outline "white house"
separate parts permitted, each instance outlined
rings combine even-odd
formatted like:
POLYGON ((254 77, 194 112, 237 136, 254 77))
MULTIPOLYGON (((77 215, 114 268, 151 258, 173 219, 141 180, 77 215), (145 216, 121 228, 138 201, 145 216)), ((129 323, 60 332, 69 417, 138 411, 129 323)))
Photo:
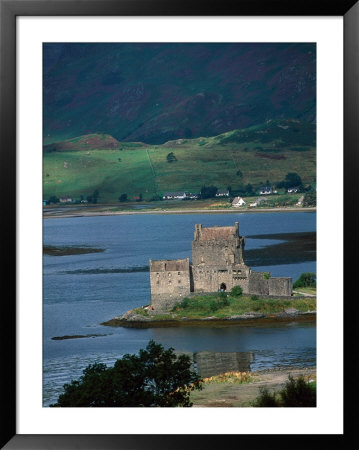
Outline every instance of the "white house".
POLYGON ((72 203, 73 201, 73 199, 71 197, 67 196, 65 197, 63 197, 59 199, 59 202, 62 203, 72 203))
POLYGON ((244 198, 239 197, 235 197, 233 201, 232 202, 232 206, 235 207, 239 207, 244 205, 247 203, 242 199, 244 198))
POLYGON ((173 199, 182 199, 186 198, 186 192, 180 191, 182 192, 166 192, 163 194, 163 198, 164 200, 173 199))
POLYGON ((217 190, 216 197, 228 197, 229 195, 229 191, 227 190, 217 190))
POLYGON ((296 193, 298 190, 298 188, 292 187, 293 188, 288 188, 287 192, 290 193, 296 193))
POLYGON ((272 194, 272 188, 268 187, 262 187, 260 190, 259 194, 262 195, 268 195, 272 194))

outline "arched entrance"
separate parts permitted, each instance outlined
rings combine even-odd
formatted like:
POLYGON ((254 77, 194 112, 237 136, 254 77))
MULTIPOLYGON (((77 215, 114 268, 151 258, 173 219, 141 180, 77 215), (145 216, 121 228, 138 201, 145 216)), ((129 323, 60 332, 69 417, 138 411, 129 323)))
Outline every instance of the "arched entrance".
POLYGON ((220 288, 221 291, 225 292, 226 290, 226 284, 225 283, 221 283, 220 288))

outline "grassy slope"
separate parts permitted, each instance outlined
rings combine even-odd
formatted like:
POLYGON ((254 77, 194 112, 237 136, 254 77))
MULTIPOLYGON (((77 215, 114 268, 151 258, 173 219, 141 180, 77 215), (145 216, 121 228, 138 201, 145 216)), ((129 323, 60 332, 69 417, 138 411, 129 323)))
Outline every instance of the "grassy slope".
POLYGON ((97 188, 100 193, 99 202, 117 201, 121 193, 127 193, 129 199, 142 193, 144 199, 149 199, 156 194, 161 196, 164 191, 175 191, 180 190, 199 192, 202 185, 215 185, 219 188, 225 188, 229 185, 236 189, 249 183, 258 187, 268 180, 273 184, 282 180, 288 172, 297 172, 305 183, 312 183, 315 177, 316 160, 315 145, 315 129, 313 125, 290 121, 274 121, 258 127, 226 133, 219 136, 188 140, 182 139, 155 146, 138 143, 122 143, 120 149, 95 149, 83 151, 67 151, 44 153, 44 197, 69 195, 76 198, 89 195, 97 188), (166 157, 172 151, 178 160, 168 164, 166 157), (239 169, 243 176, 236 175, 239 169))

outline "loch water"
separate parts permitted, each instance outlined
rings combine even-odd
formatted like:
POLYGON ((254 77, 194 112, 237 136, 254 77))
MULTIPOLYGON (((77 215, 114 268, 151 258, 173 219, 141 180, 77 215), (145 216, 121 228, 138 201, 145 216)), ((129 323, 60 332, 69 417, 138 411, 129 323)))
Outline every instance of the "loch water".
POLYGON ((59 246, 84 246, 102 248, 104 252, 75 255, 55 256, 43 255, 43 406, 56 402, 64 384, 79 377, 86 366, 96 361, 110 365, 126 353, 135 353, 152 339, 168 348, 199 355, 232 353, 247 361, 251 370, 289 366, 312 366, 316 364, 316 323, 294 322, 252 326, 243 325, 141 329, 105 327, 99 324, 136 307, 149 304, 150 298, 148 259, 173 259, 191 257, 191 245, 195 224, 200 222, 204 226, 229 226, 238 220, 240 234, 246 237, 245 262, 255 270, 271 272, 272 276, 290 276, 295 280, 304 272, 316 272, 315 238, 316 212, 277 212, 271 213, 163 214, 142 214, 44 219, 43 226, 44 245, 59 246), (55 340, 51 338, 71 335, 96 335, 91 337, 76 339, 55 340))

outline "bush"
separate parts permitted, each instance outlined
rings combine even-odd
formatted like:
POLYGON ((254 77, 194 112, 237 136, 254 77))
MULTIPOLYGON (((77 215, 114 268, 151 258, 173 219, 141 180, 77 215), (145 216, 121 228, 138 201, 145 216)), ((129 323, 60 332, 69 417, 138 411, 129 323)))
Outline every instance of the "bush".
POLYGON ((253 295, 249 298, 253 301, 254 301, 258 300, 258 296, 257 295, 253 295))
POLYGON ((309 272, 307 273, 302 273, 297 281, 293 284, 293 288, 306 287, 316 287, 316 274, 309 272))
POLYGON ((242 296, 243 292, 243 290, 241 286, 234 286, 231 290, 230 292, 231 296, 236 297, 238 297, 242 296))
POLYGON ((114 366, 107 368, 105 364, 96 363, 88 366, 84 371, 80 379, 64 385, 65 392, 59 396, 57 403, 49 406, 56 407, 173 407, 177 406, 188 407, 192 406, 190 399, 190 391, 202 388, 202 381, 195 372, 191 371, 191 359, 185 355, 175 356, 173 348, 166 350, 160 345, 151 340, 145 350, 140 350, 138 355, 131 355, 127 354, 115 362, 114 366))
POLYGON ((278 394, 269 392, 266 388, 261 389, 261 393, 255 402, 253 406, 260 407, 316 407, 316 386, 309 383, 301 376, 296 380, 290 375, 288 380, 285 386, 278 394))
POLYGON ((220 303, 215 301, 216 300, 212 300, 209 305, 209 307, 212 312, 216 312, 219 308, 220 310, 221 305, 220 303))

